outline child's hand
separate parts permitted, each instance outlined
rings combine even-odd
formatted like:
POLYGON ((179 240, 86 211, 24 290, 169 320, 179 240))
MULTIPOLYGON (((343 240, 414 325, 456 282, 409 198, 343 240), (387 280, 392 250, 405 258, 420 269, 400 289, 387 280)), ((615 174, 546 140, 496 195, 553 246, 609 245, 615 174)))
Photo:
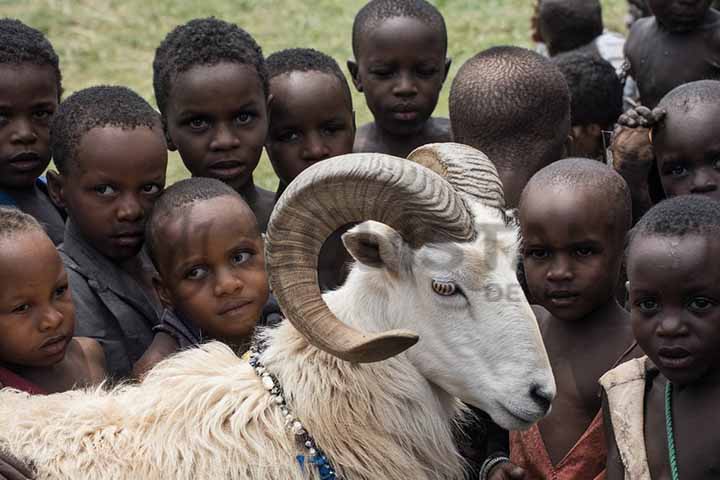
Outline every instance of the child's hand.
POLYGON ((633 186, 645 185, 654 159, 653 147, 651 141, 651 129, 664 118, 665 112, 659 109, 651 110, 646 107, 640 106, 630 110, 622 115, 614 132, 611 147, 614 168, 633 186))
POLYGON ((491 469, 488 475, 488 480, 523 480, 528 478, 524 469, 510 462, 504 462, 497 465, 491 469))
POLYGON ((19 460, 7 453, 0 451, 0 480, 30 480, 36 477, 35 476, 31 467, 19 461, 19 460))

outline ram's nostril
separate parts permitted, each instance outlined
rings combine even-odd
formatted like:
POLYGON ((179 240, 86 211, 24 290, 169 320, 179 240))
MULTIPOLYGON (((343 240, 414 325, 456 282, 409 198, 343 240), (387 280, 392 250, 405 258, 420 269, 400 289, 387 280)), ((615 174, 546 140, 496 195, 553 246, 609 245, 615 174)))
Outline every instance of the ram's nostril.
POLYGON ((534 384, 530 389, 530 397, 545 411, 549 411, 554 395, 551 391, 544 389, 542 385, 534 384))

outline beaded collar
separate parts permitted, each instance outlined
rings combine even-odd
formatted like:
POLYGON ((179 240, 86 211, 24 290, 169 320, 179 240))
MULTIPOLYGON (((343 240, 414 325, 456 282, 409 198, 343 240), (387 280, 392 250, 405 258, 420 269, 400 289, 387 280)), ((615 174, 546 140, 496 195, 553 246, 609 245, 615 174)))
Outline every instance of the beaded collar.
MULTIPOLYGON (((286 427, 292 432, 296 439, 307 451, 309 455, 308 463, 315 466, 321 480, 338 480, 334 469, 322 450, 316 444, 314 439, 305 429, 303 425, 291 412, 286 402, 282 387, 275 376, 267 370, 260 360, 260 355, 265 347, 255 339, 249 350, 249 363, 261 380, 264 387, 270 393, 272 401, 278 406, 285 420, 286 427)), ((295 457, 301 468, 304 470, 306 459, 305 454, 300 454, 295 457)))

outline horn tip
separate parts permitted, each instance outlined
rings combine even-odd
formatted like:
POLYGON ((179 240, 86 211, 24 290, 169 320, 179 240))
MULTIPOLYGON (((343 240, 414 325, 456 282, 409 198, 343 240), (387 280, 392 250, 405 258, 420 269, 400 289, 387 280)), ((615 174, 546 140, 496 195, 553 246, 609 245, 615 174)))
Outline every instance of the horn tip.
POLYGON ((357 344, 338 355, 342 358, 349 361, 359 363, 371 363, 386 360, 403 352, 417 343, 419 339, 418 335, 410 331, 404 330, 394 330, 374 335, 365 341, 357 344))

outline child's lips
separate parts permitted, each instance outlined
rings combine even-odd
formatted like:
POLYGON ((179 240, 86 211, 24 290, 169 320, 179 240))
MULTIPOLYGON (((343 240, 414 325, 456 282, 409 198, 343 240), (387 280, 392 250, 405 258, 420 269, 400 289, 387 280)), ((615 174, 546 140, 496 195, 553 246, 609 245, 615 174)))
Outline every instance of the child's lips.
POLYGON ((49 354, 53 355, 58 354, 64 351, 72 336, 66 335, 57 335, 47 339, 41 344, 40 349, 49 354))
POLYGON ((245 170, 245 165, 243 162, 235 160, 224 160, 212 163, 207 167, 207 171, 212 173, 214 176, 223 178, 228 177, 236 177, 242 175, 245 170))
POLYGON ((42 161, 40 157, 36 152, 29 151, 27 152, 21 152, 11 157, 9 163, 14 169, 23 172, 36 170, 42 166, 42 161))
POLYGON ((555 291, 550 291, 546 293, 546 298, 548 298, 553 305, 558 306, 567 306, 572 304, 579 299, 580 295, 576 292, 564 290, 557 290, 555 291))
POLYGON ((252 300, 238 300, 226 304, 222 306, 218 312, 218 315, 223 316, 236 314, 240 312, 253 303, 252 300))
POLYGON ((660 364, 659 366, 669 369, 683 369, 689 367, 693 361, 692 353, 683 347, 673 346, 666 346, 658 349, 658 360, 660 364))
POLYGON ((134 247, 144 242, 144 230, 136 230, 132 231, 121 232, 116 234, 112 236, 114 242, 122 246, 134 247))

